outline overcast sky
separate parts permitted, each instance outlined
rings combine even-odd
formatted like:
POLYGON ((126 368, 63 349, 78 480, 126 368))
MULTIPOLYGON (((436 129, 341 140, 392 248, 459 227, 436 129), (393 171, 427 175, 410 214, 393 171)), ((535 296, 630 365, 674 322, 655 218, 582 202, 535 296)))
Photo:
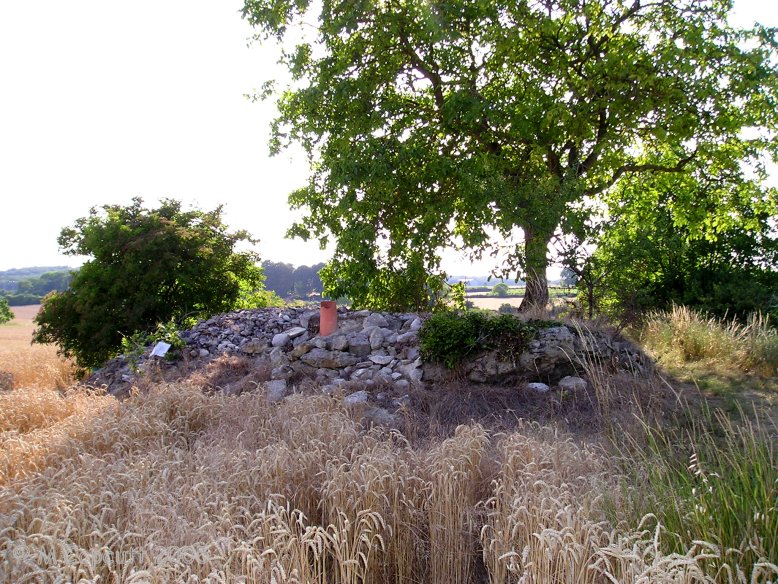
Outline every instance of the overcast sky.
MULTIPOLYGON (((307 167, 300 152, 269 158, 266 135, 275 110, 271 102, 251 103, 243 96, 279 74, 271 48, 247 44, 252 30, 239 16, 242 0, 138 0, 130 3, 111 0, 0 0, 0 270, 35 265, 78 265, 81 260, 59 255, 56 240, 60 229, 87 214, 90 206, 128 202, 136 195, 152 206, 162 197, 173 197, 207 210, 225 203, 225 220, 233 229, 245 229, 261 240, 257 250, 264 259, 307 265, 327 259, 317 244, 283 239, 284 233, 294 218, 285 201, 289 192, 304 183, 307 167)), ((755 0, 738 0, 735 24, 746 26, 757 20, 778 27, 778 3, 755 0)), ((444 266, 452 273, 486 274, 486 265, 469 268, 451 256, 444 266)))

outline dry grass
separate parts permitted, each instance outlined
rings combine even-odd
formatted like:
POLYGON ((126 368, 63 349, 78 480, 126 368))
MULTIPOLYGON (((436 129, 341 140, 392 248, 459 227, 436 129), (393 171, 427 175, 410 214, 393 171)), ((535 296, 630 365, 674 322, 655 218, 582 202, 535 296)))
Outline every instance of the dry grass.
MULTIPOLYGON (((611 458, 590 431, 585 442, 559 429, 519 419, 519 412, 573 417, 618 439, 619 425, 641 434, 632 412, 662 410, 658 389, 627 374, 610 375, 602 363, 583 362, 592 389, 576 403, 564 403, 563 396, 536 396, 509 389, 452 387, 414 395, 415 416, 408 413, 406 433, 378 428, 367 429, 335 399, 320 395, 294 395, 278 404, 268 405, 262 388, 268 368, 240 359, 222 359, 184 383, 144 383, 145 390, 122 402, 86 389, 44 390, 45 378, 0 395, 0 582, 110 582, 121 583, 220 582, 348 584, 419 583, 565 584, 750 582, 760 584, 778 581, 774 543, 758 536, 729 543, 717 530, 727 498, 715 500, 719 514, 707 525, 698 515, 699 497, 676 497, 682 485, 695 486, 659 447, 634 462, 611 458), (676 521, 665 511, 677 504, 676 521), (694 525, 693 538, 679 532, 694 525), (495 415, 494 403, 502 404, 504 414, 495 415), (649 481, 648 469, 664 483, 649 481)), ((733 464, 756 459, 749 447, 760 443, 755 439, 724 449, 710 441, 711 453, 721 453, 721 476, 753 477, 755 469, 774 469, 774 450, 736 474, 733 464)), ((771 525, 778 521, 771 470, 754 505, 755 521, 771 525)), ((748 511, 752 488, 737 490, 738 506, 748 511)), ((638 450, 637 439, 625 433, 621 438, 638 450)), ((672 452, 684 446, 673 441, 672 452)))
POLYGON ((778 330, 769 323, 767 318, 760 315, 752 315, 745 325, 733 320, 727 321, 705 316, 683 306, 675 306, 670 312, 649 314, 640 336, 643 342, 662 360, 668 363, 704 362, 708 367, 740 370, 744 372, 752 372, 767 376, 778 376, 778 330))
MULTIPOLYGON (((509 432, 493 433, 476 424, 461 425, 448 439, 431 438, 412 445, 397 431, 365 429, 330 397, 295 395, 276 405, 267 405, 263 391, 236 396, 208 395, 192 384, 162 384, 123 402, 77 390, 66 395, 17 390, 3 397, 0 436, 0 578, 4 582, 103 582, 412 583, 466 583, 713 582, 727 579, 706 571, 706 559, 720 552, 701 542, 682 554, 663 554, 661 529, 655 530, 649 516, 642 526, 607 520, 602 502, 604 493, 619 493, 621 479, 602 450, 545 427, 520 422, 509 432)), ((755 571, 753 582, 776 580, 778 568, 764 561, 755 571)), ((622 502, 615 494, 608 503, 618 509, 622 502)))
POLYGON ((51 388, 64 389, 73 383, 75 371, 72 363, 59 357, 54 345, 30 345, 34 328, 33 320, 40 306, 31 306, 11 307, 15 317, 12 321, 0 326, 0 372, 11 373, 11 387, 22 388, 51 388))

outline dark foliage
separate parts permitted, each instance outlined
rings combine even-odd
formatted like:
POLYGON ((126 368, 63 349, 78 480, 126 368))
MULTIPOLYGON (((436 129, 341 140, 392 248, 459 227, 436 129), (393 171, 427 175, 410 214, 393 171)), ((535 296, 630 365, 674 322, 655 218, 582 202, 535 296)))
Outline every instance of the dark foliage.
POLYGON ((157 324, 191 315, 203 317, 228 310, 238 305, 245 292, 262 288, 262 275, 255 252, 235 252, 236 244, 253 241, 245 231, 229 232, 221 220, 221 206, 210 212, 195 210, 183 211, 179 201, 165 199, 156 210, 144 208, 138 197, 128 206, 109 205, 91 209, 90 214, 77 220, 73 226, 63 229, 58 241, 65 254, 91 256, 75 275, 67 291, 50 293, 44 300, 42 308, 36 319, 35 342, 57 343, 63 355, 75 358, 80 367, 96 367, 117 353, 125 336, 154 330, 157 324))

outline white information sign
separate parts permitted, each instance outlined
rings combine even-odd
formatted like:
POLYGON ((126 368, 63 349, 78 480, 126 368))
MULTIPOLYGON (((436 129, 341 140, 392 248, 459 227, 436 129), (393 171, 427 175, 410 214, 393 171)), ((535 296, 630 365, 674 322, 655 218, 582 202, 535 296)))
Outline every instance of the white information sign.
POLYGON ((171 347, 171 344, 161 341, 159 341, 155 346, 151 352, 151 356, 163 357, 168 351, 171 347))

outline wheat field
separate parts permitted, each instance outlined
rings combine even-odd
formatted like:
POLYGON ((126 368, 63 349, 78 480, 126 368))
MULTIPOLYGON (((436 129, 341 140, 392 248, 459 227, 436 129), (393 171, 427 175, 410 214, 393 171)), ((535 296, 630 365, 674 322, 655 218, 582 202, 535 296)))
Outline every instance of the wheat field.
POLYGON ((28 306, 10 307, 15 316, 13 320, 0 326, 0 377, 3 372, 11 375, 11 383, 13 387, 31 387, 64 389, 74 382, 75 369, 72 363, 58 356, 56 347, 52 345, 31 344, 34 327, 33 319, 39 310, 39 304, 28 306))
POLYGON ((492 432, 478 424, 460 425, 452 435, 412 444, 396 430, 366 429, 331 397, 295 395, 276 405, 267 405, 263 390, 238 396, 207 395, 191 384, 162 384, 122 402, 86 389, 58 391, 27 388, 0 395, 0 582, 245 583, 492 583, 723 582, 776 582, 778 570, 765 556, 747 576, 729 568, 725 551, 699 540, 682 553, 663 552, 664 530, 650 514, 634 524, 611 519, 629 501, 621 496, 624 480, 602 447, 579 442, 552 428, 521 421, 511 433, 492 432))
POLYGON ((712 583, 777 583, 778 473, 773 445, 751 426, 725 426, 698 439, 690 429, 672 435, 649 425, 645 395, 653 385, 610 376, 591 363, 587 375, 594 387, 590 424, 603 428, 600 434, 572 435, 561 428, 518 419, 508 429, 471 422, 450 430, 412 427, 425 421, 408 415, 405 431, 363 427, 358 415, 327 395, 295 394, 279 404, 268 405, 263 386, 236 397, 204 390, 202 382, 150 383, 123 402, 94 389, 72 386, 72 367, 49 347, 29 347, 34 309, 26 308, 11 325, 0 326, 0 370, 13 372, 13 390, 0 392, 0 583, 169 583, 465 584, 712 583), (706 440, 723 432, 730 450, 706 440), (642 448, 642 442, 667 442, 665 449, 642 448), (704 458, 706 444, 720 458, 712 457, 704 458))

